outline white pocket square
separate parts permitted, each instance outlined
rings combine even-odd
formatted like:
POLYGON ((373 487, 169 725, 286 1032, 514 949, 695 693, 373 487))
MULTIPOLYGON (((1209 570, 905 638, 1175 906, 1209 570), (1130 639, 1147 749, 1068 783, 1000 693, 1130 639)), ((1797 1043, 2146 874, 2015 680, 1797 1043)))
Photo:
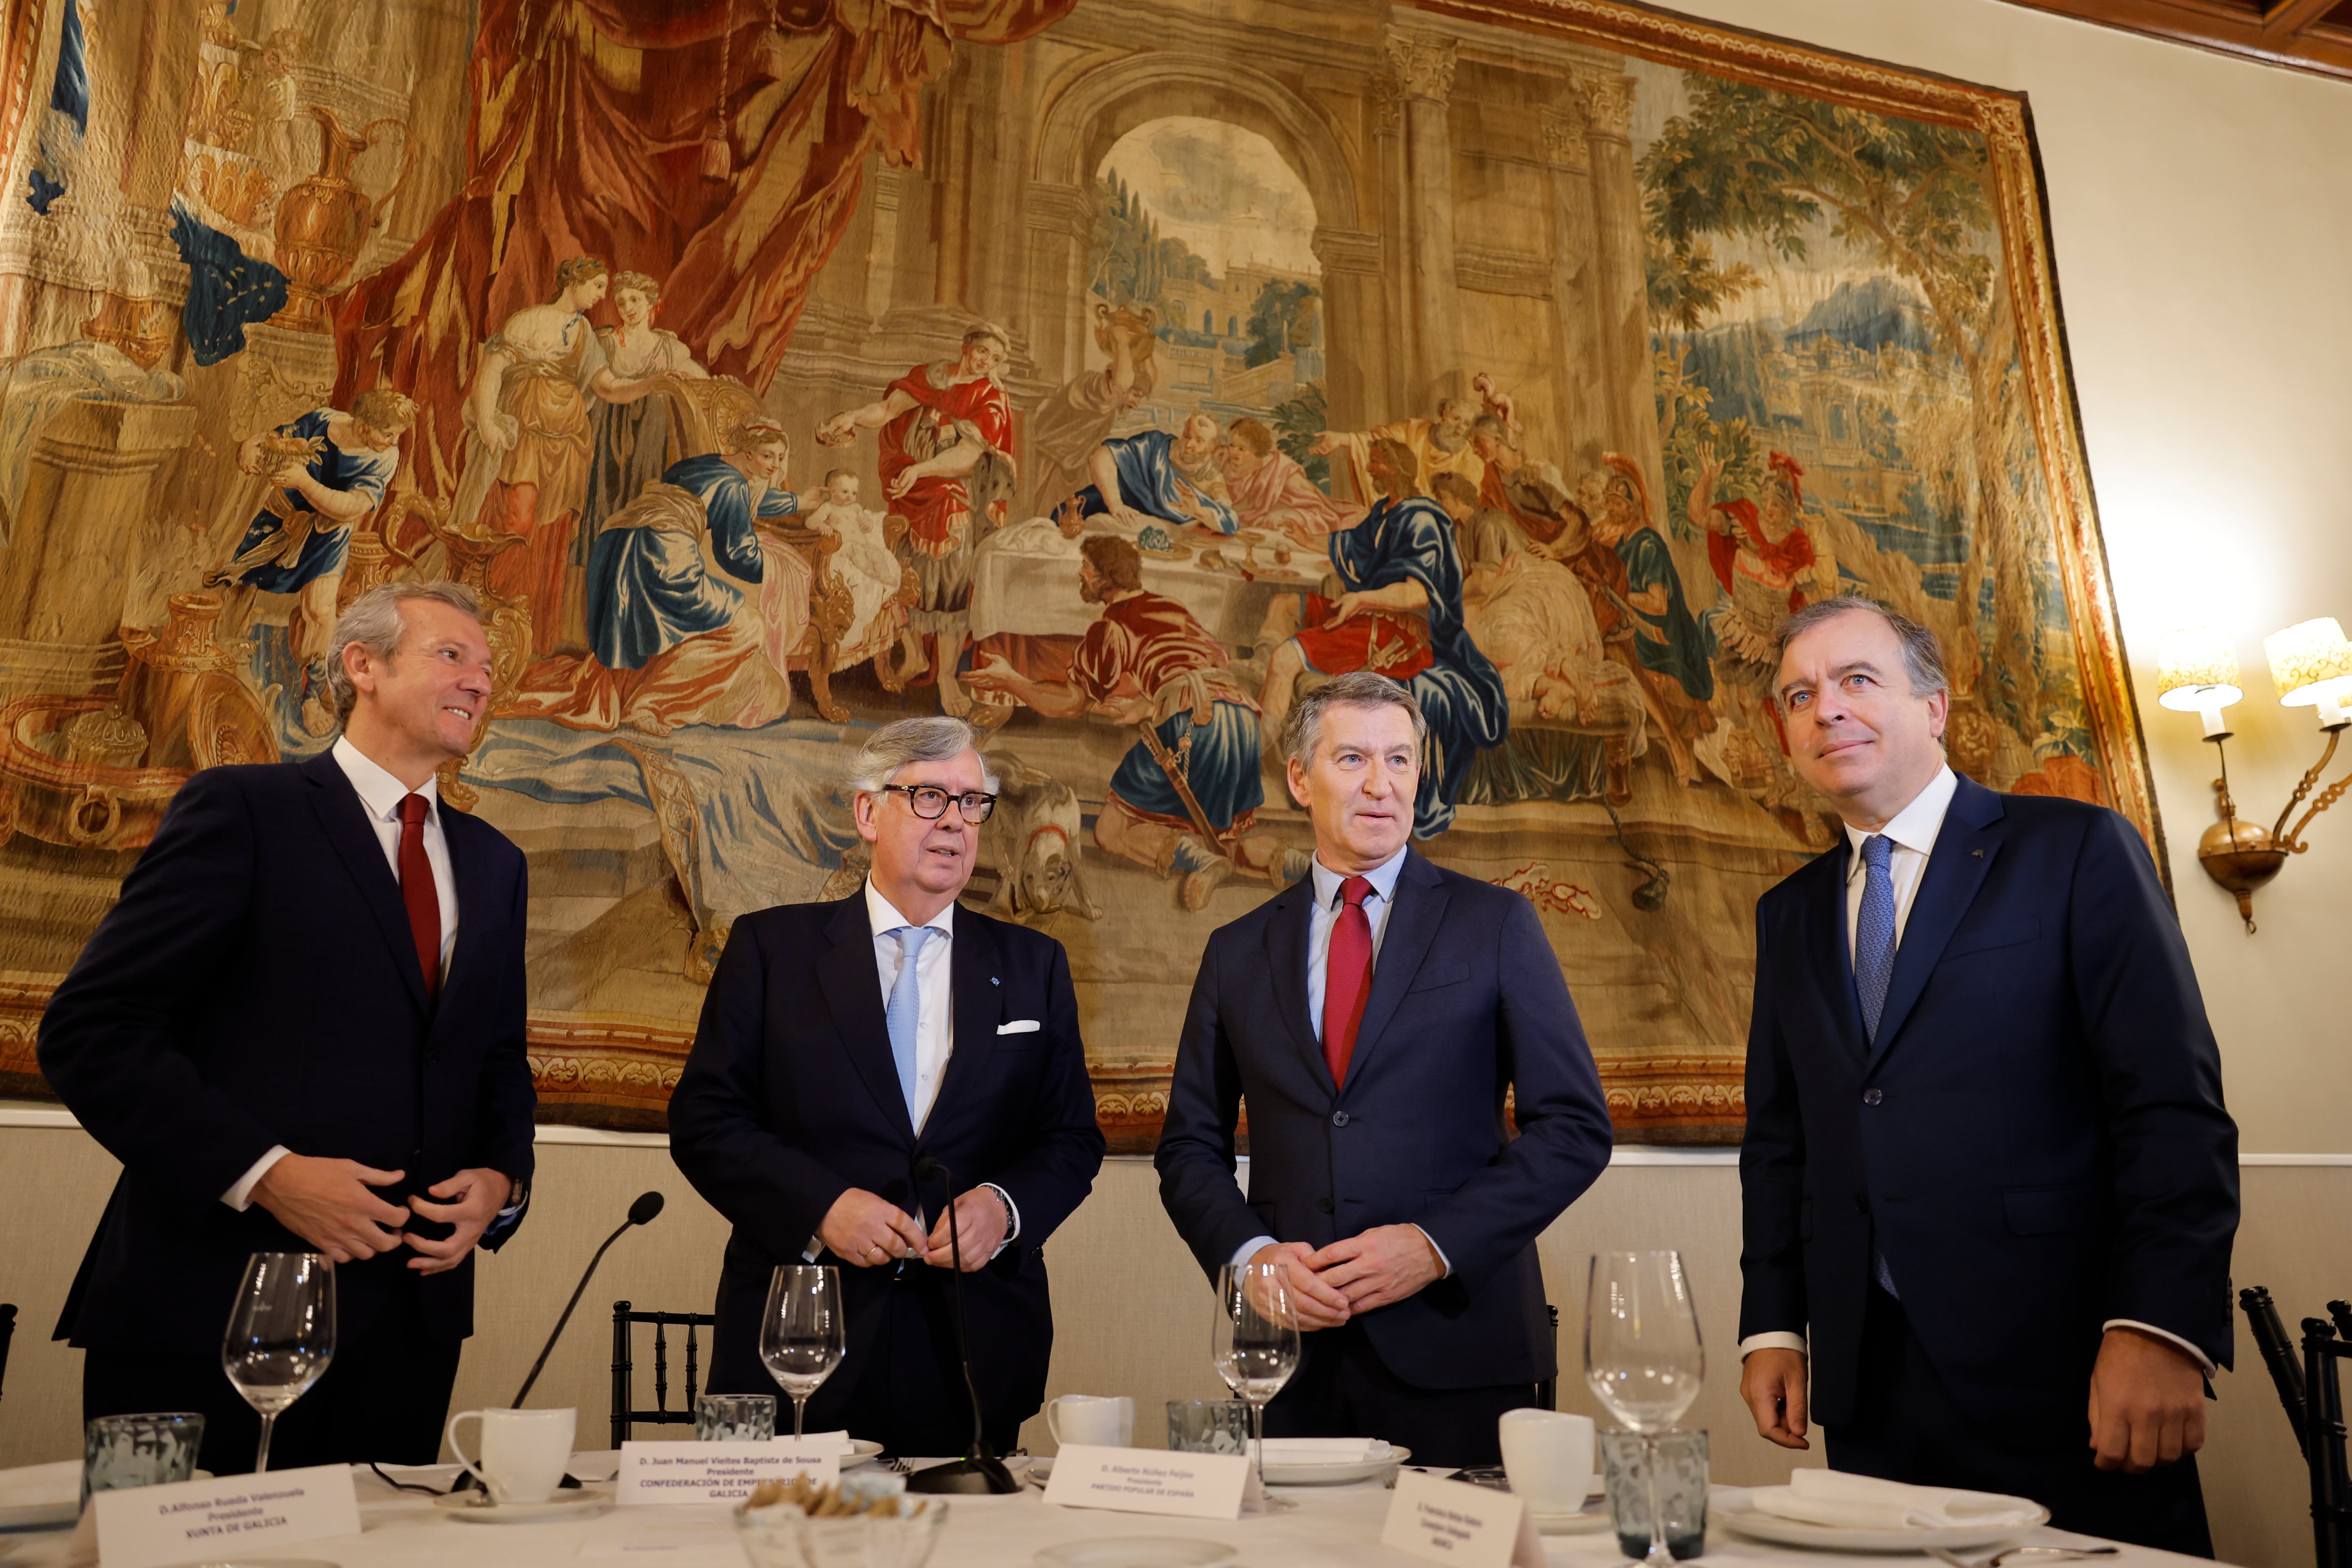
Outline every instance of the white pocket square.
POLYGON ((1009 1022, 1000 1025, 996 1032, 1000 1035, 1020 1034, 1038 1031, 1041 1027, 1040 1021, 1034 1019, 1022 1019, 1009 1022))

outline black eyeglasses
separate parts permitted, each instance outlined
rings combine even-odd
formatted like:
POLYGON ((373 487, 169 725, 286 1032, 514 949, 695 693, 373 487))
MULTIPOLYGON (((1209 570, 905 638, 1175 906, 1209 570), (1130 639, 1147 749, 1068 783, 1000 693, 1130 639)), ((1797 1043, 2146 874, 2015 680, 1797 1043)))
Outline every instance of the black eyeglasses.
POLYGON ((999 797, 995 795, 977 792, 957 794, 934 785, 885 785, 881 793, 901 793, 907 795, 911 808, 917 816, 927 820, 937 820, 943 817, 950 802, 957 804, 964 821, 975 825, 985 823, 999 797))

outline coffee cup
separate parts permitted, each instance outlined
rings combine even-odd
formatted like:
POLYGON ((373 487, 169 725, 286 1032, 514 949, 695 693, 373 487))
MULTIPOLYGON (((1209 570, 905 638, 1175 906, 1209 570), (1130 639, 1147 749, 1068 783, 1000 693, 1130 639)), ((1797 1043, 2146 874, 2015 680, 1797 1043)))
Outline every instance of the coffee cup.
POLYGON ((552 1496, 562 1479, 572 1448, 576 1422, 576 1409, 519 1410, 500 1408, 460 1412, 451 1417, 446 1429, 448 1444, 461 1464, 482 1483, 494 1505, 541 1503, 552 1496), (458 1425, 470 1417, 480 1422, 478 1458, 469 1457, 457 1439, 458 1425))
POLYGON ((1594 1467, 1595 1424, 1590 1416, 1524 1407, 1507 1412, 1498 1419, 1501 1453, 1512 1492, 1526 1500, 1531 1512, 1556 1515, 1578 1512, 1585 1504, 1594 1467))
POLYGON ((1047 1424, 1057 1446, 1132 1447, 1135 1405, 1131 1397, 1065 1394, 1046 1405, 1047 1424))

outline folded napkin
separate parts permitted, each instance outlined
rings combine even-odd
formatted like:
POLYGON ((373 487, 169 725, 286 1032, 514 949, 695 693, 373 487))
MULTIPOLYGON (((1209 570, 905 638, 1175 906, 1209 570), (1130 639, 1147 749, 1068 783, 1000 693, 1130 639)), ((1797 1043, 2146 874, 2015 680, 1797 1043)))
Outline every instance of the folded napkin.
POLYGON ((12 1508, 41 1506, 79 1501, 82 1461, 75 1459, 0 1470, 0 1507, 12 1508))
POLYGON ((1384 1457, 1390 1447, 1382 1440, 1371 1438, 1265 1438, 1263 1451, 1267 1460, 1291 1464, 1342 1464, 1368 1462, 1384 1457))
POLYGON ((1841 1528, 1889 1530, 1968 1526, 2029 1526, 2041 1517, 2040 1506, 2024 1498, 1949 1489, 1906 1485, 1855 1474, 1814 1468, 1797 1468, 1787 1487, 1757 1488, 1749 1493, 1753 1506, 1761 1511, 1795 1521, 1841 1528))

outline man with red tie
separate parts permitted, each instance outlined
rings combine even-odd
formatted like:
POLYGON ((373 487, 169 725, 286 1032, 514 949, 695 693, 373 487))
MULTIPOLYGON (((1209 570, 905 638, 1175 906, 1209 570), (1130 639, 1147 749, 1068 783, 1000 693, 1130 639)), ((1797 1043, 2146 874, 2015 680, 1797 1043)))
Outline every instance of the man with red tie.
POLYGON ((1192 994, 1156 1160, 1165 1208, 1204 1270, 1255 1260, 1285 1268, 1307 1333, 1299 1369, 1266 1412, 1269 1436, 1378 1437, 1412 1448, 1417 1463, 1485 1465, 1498 1458, 1497 1418, 1557 1373, 1535 1240, 1608 1164, 1612 1133, 1596 1070, 1540 919, 1522 895, 1436 867, 1407 847, 1429 731, 1412 691, 1383 676, 1362 671, 1339 676, 1301 698, 1286 717, 1283 745, 1290 790, 1310 815, 1317 847, 1310 875, 1212 936, 1192 994), (1247 1197, 1235 1185, 1236 1121, 1244 1100, 1252 1145, 1247 1197), (1515 1096, 1516 1138, 1501 1114, 1507 1090, 1515 1096))
POLYGON ((373 589, 343 612, 331 637, 329 678, 343 733, 309 763, 206 769, 189 779, 43 1016, 37 1054, 51 1087, 123 1168, 56 1330, 84 1351, 84 1415, 193 1410, 208 1417, 201 1464, 219 1473, 250 1468, 258 1420, 224 1375, 218 1349, 247 1256, 259 1251, 320 1251, 339 1266, 336 1354, 320 1380, 278 1421, 271 1455, 277 1466, 436 1458, 463 1339, 472 1331, 472 1248, 499 1246, 520 1222, 532 1167, 533 1091, 524 1054, 526 869, 521 853, 493 827, 438 802, 436 770, 466 752, 490 693, 490 657, 473 592, 457 584, 407 584, 373 589))

